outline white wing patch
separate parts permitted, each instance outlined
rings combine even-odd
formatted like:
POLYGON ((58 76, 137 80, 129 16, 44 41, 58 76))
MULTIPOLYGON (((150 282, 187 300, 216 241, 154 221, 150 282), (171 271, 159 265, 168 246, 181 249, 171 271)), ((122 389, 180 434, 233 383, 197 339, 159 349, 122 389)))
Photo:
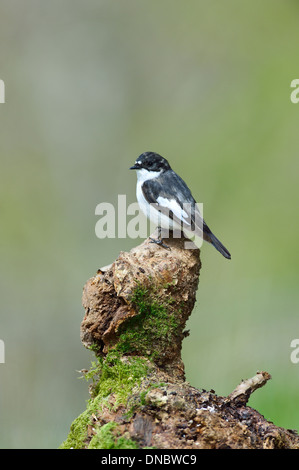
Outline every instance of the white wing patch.
POLYGON ((165 208, 169 211, 172 211, 175 216, 180 220, 184 222, 185 224, 190 226, 191 225, 189 220, 187 220, 191 218, 190 217, 186 211, 173 199, 170 200, 166 198, 161 197, 161 196, 157 198, 157 204, 165 208))

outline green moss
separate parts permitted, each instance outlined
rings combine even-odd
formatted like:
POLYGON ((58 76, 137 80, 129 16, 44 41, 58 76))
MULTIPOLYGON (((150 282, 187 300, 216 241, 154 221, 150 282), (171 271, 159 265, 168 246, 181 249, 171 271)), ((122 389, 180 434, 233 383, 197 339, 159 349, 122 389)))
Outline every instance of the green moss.
POLYGON ((124 354, 128 353, 132 354, 135 351, 142 355, 147 356, 154 361, 159 357, 160 352, 164 352, 172 341, 174 336, 177 332, 178 324, 176 312, 171 310, 171 306, 175 301, 170 295, 167 300, 162 302, 153 288, 146 288, 138 284, 130 300, 138 314, 126 321, 120 328, 120 334, 118 346, 118 350, 122 351, 124 354))
MULTIPOLYGON (((87 428, 93 414, 97 415, 102 410, 103 406, 112 406, 108 404, 108 399, 112 393, 113 397, 114 409, 121 405, 126 406, 129 397, 133 387, 141 383, 142 379, 148 372, 148 364, 145 359, 138 357, 129 357, 124 361, 119 351, 113 350, 104 359, 100 357, 92 363, 92 367, 85 376, 86 379, 92 381, 91 388, 91 398, 87 404, 87 409, 72 423, 68 437, 62 444, 60 448, 64 449, 85 447, 87 439, 87 428)), ((123 442, 119 439, 119 445, 123 442)), ((96 437, 93 442, 95 446, 96 437)))
POLYGON ((66 440, 61 444, 60 449, 79 449, 84 448, 84 445, 87 438, 87 428, 91 421, 91 417, 93 413, 96 413, 101 405, 101 399, 99 396, 98 399, 90 400, 86 410, 80 415, 75 419, 71 425, 69 434, 66 440))
POLYGON ((144 358, 136 356, 123 358, 121 353, 117 348, 110 351, 105 358, 99 357, 97 361, 92 363, 92 367, 85 376, 85 380, 93 380, 90 389, 92 397, 96 397, 100 395, 103 398, 109 396, 112 391, 115 396, 115 408, 120 404, 125 404, 128 396, 134 386, 147 374, 148 368, 148 363, 144 358))
POLYGON ((121 432, 118 430, 119 426, 114 422, 110 422, 98 428, 95 435, 92 438, 88 446, 88 449, 137 449, 138 447, 137 443, 124 435, 121 435, 121 432))

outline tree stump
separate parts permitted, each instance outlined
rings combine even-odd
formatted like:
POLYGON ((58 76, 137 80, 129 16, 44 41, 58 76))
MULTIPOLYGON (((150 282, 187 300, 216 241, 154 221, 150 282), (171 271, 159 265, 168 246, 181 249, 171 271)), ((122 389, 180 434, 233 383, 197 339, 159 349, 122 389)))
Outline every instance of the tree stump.
POLYGON ((171 238, 164 241, 170 249, 159 246, 148 239, 128 253, 122 252, 111 265, 100 269, 96 275, 86 282, 83 292, 83 303, 85 315, 81 325, 81 340, 84 346, 94 351, 95 359, 90 370, 81 372, 90 383, 89 389, 91 397, 86 410, 72 423, 70 433, 60 448, 95 448, 108 449, 143 448, 168 449, 239 448, 299 448, 299 438, 296 432, 275 426, 247 404, 250 394, 269 380, 271 376, 266 372, 259 372, 251 379, 244 381, 227 397, 217 396, 214 391, 198 390, 185 381, 184 366, 181 357, 182 340, 188 335, 185 326, 195 304, 201 265, 199 248, 186 249, 186 238, 171 238))

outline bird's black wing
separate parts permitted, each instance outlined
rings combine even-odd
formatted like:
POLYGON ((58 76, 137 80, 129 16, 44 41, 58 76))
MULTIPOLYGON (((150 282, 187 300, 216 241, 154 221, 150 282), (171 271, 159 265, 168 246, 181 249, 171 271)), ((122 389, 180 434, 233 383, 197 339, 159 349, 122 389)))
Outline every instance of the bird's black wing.
POLYGON ((202 229, 206 227, 208 228, 203 220, 196 203, 192 195, 190 190, 186 184, 172 169, 164 173, 163 173, 157 178, 150 179, 144 182, 142 186, 142 189, 144 197, 153 208, 166 215, 184 229, 191 231, 196 231, 198 236, 202 236, 202 229))
POLYGON ((145 181, 142 186, 143 195, 149 204, 156 210, 166 215, 180 226, 182 230, 186 230, 202 238, 213 245, 224 257, 230 259, 231 255, 227 250, 211 231, 203 219, 196 203, 189 189, 186 184, 173 170, 169 170, 158 177, 145 181))

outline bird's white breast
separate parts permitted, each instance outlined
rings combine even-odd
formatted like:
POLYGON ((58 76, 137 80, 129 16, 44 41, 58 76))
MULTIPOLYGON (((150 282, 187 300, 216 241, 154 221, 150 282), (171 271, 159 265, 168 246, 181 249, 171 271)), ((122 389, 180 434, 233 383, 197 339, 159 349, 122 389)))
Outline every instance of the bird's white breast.
MULTIPOLYGON (((157 178, 161 173, 161 171, 153 172, 145 169, 137 170, 137 181, 136 194, 139 205, 142 211, 151 221, 151 222, 157 226, 160 226, 168 230, 172 230, 174 225, 171 219, 165 215, 160 213, 160 212, 149 204, 145 198, 142 189, 142 184, 146 181, 150 179, 157 178)), ((164 198, 157 198, 157 204, 161 203, 164 198)), ((165 207, 168 207, 168 205, 161 204, 165 207)), ((171 207, 168 208, 171 209, 171 207)))
POLYGON ((139 169, 141 170, 137 170, 137 177, 136 196, 141 209, 144 214, 151 219, 152 219, 151 213, 152 215, 153 210, 154 209, 150 210, 150 206, 148 202, 146 200, 143 194, 142 188, 142 184, 147 180, 155 178, 159 176, 161 172, 159 171, 157 172, 149 171, 145 169, 139 169))
POLYGON ((156 178, 161 174, 161 171, 149 171, 143 168, 136 171, 137 175, 137 181, 142 183, 147 180, 151 179, 156 178))

